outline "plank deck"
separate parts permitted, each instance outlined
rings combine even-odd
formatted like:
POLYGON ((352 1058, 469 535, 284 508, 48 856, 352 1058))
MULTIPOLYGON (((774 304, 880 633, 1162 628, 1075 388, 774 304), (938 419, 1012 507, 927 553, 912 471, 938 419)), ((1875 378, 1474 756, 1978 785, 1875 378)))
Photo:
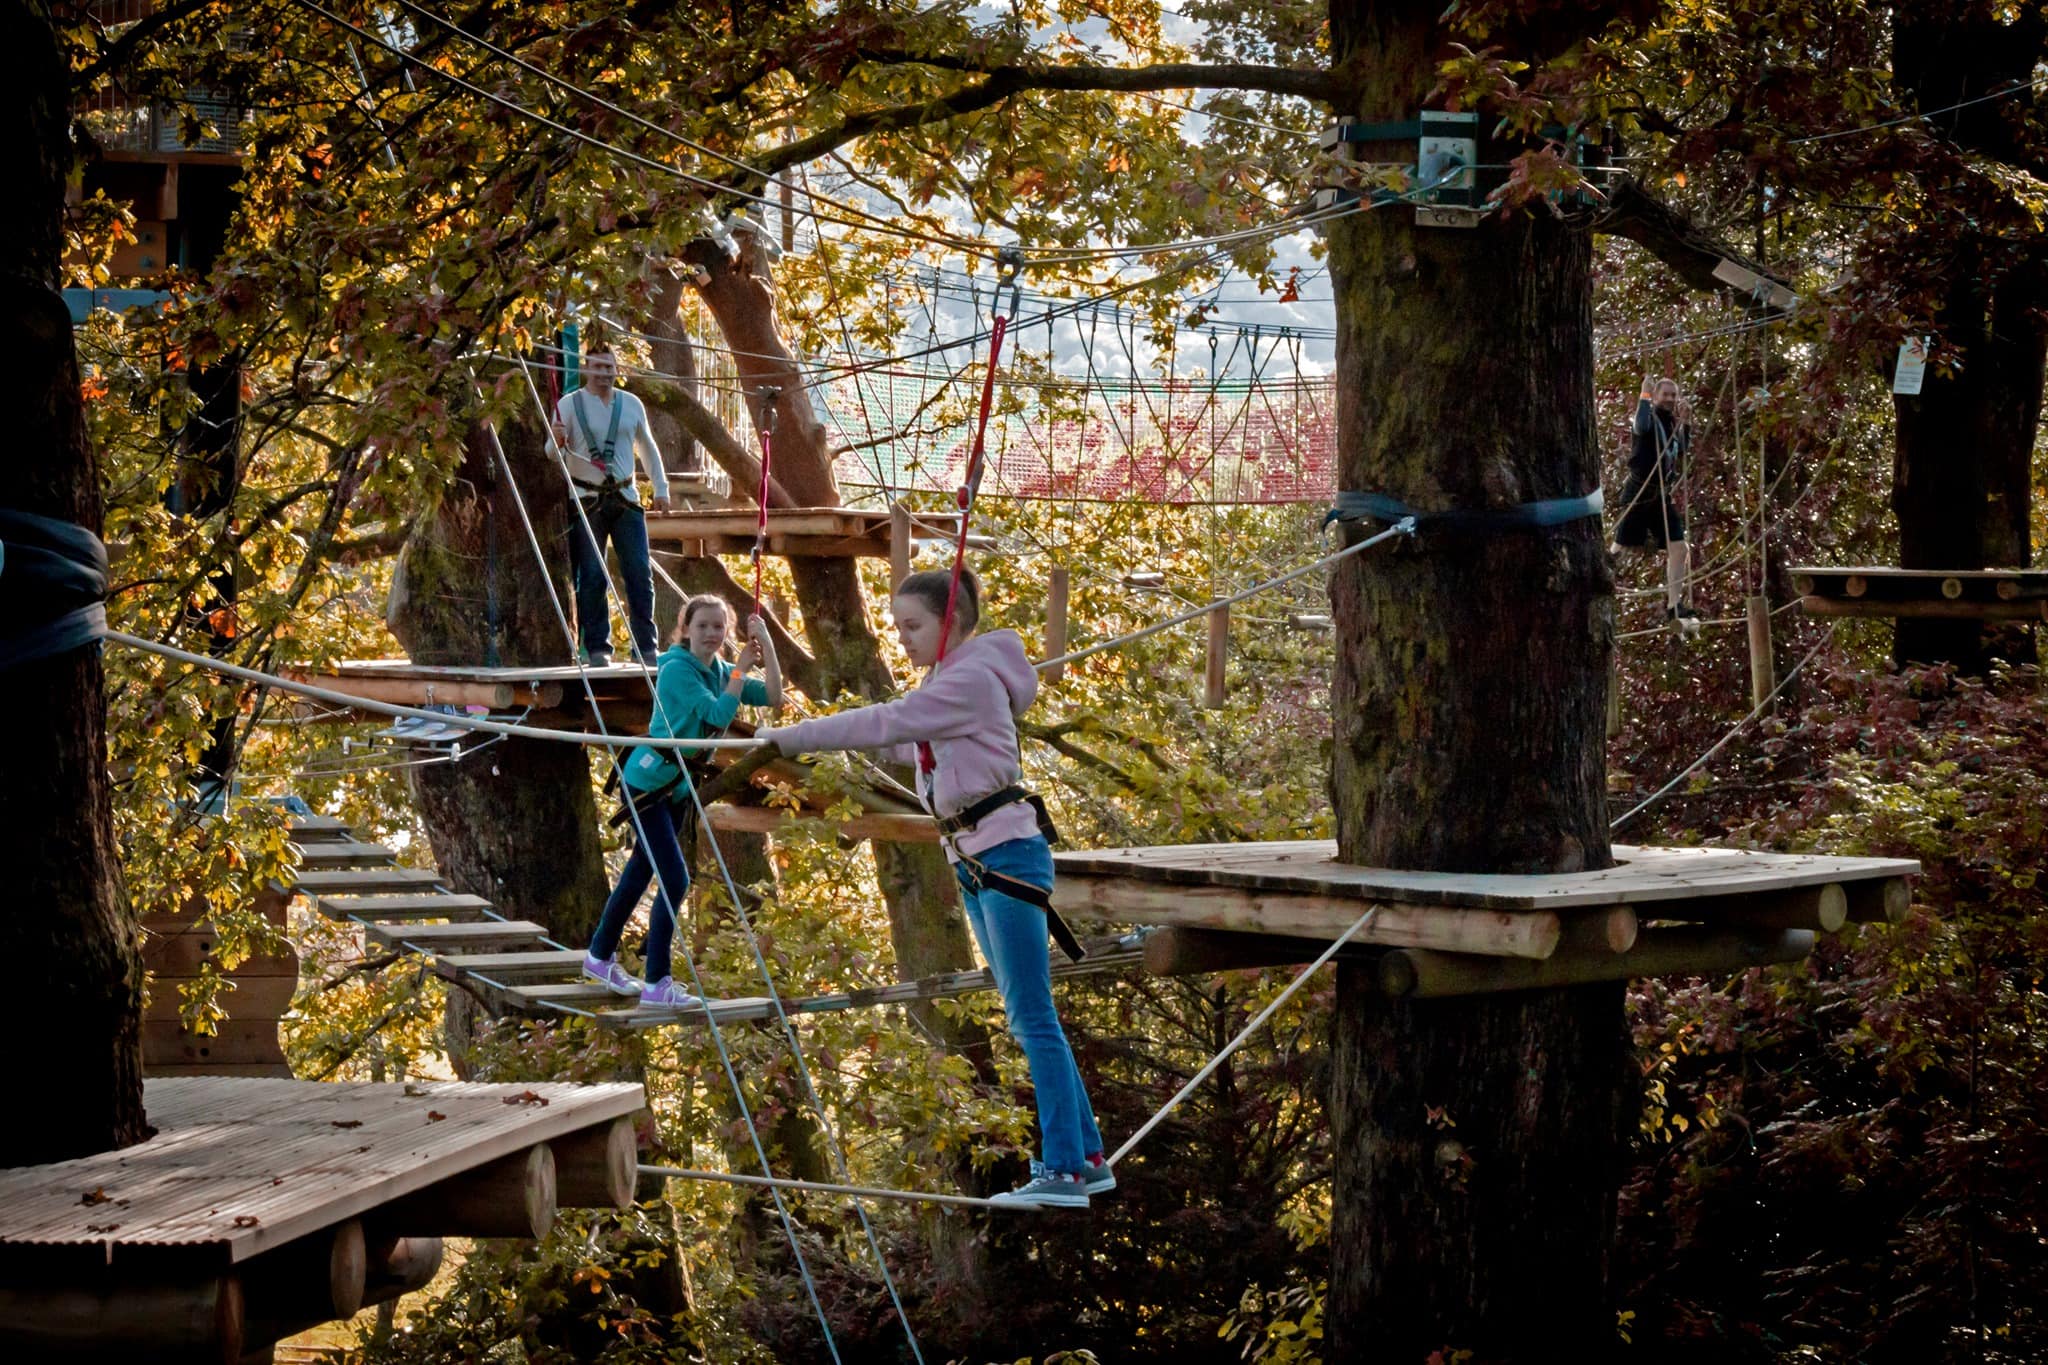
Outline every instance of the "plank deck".
POLYGON ((382 869, 299 870, 292 876, 292 889, 309 894, 366 895, 415 892, 440 886, 443 881, 437 871, 399 867, 382 869))
POLYGON ((430 955, 447 949, 505 949, 524 943, 542 946, 545 935, 543 926, 526 920, 485 920, 465 923, 432 924, 371 922, 364 925, 364 934, 372 941, 388 948, 407 948, 430 955))
POLYGON ((427 920, 438 919, 473 921, 488 918, 493 909, 491 902, 475 896, 451 893, 440 895, 402 896, 320 896, 315 898, 315 908, 329 917, 374 921, 427 920))
POLYGON ((1559 910, 1627 905, 1653 909, 1658 904, 1705 898, 1729 899, 1795 888, 1913 876, 1921 870, 1917 861, 1777 853, 1736 849, 1615 846, 1616 867, 1596 872, 1530 875, 1436 873, 1354 866, 1336 862, 1334 840, 1298 840, 1225 845, 1190 845, 1059 853, 1054 860, 1059 873, 1191 886, 1227 887, 1256 892, 1291 892, 1355 900, 1500 911, 1559 910))
POLYGON ((1805 612, 1810 615, 1891 618, 1905 617, 2030 620, 2048 619, 2048 569, 1917 570, 1883 566, 1793 566, 1789 571, 1805 612))
POLYGON ((307 869, 391 866, 396 864, 396 856, 391 850, 380 845, 349 839, 335 839, 309 842, 299 845, 300 866, 307 869))
POLYGON ((580 973, 584 953, 577 949, 541 949, 536 951, 489 953, 449 953, 436 956, 432 964, 433 970, 444 976, 471 975, 485 982, 518 982, 572 979, 580 973))
POLYGON ((157 1136, 138 1146, 62 1163, 0 1171, 0 1248, 87 1248, 116 1266, 172 1248, 201 1249, 224 1267, 525 1148, 609 1123, 646 1107, 639 1084, 323 1083, 216 1076, 148 1077, 144 1101, 157 1136))

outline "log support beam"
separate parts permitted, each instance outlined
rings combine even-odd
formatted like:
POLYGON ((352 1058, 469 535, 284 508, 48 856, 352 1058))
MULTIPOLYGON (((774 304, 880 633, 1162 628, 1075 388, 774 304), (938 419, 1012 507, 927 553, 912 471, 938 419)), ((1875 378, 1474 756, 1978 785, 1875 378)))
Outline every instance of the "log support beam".
POLYGON ((539 1144, 406 1196, 377 1210, 372 1217, 372 1233, 385 1234, 543 1239, 552 1226, 558 1207, 557 1180, 554 1156, 548 1143, 539 1144))

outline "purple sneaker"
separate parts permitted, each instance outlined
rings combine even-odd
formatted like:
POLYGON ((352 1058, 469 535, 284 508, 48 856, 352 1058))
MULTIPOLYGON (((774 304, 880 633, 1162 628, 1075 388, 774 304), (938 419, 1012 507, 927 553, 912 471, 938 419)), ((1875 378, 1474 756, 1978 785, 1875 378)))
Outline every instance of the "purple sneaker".
POLYGON ((604 986, 614 993, 623 996, 636 996, 642 992, 642 983, 613 959, 600 959, 586 952, 582 968, 584 976, 604 986))
POLYGON ((659 981, 646 986, 640 992, 640 1005, 644 1008, 657 1008, 683 1010, 702 1008, 705 1002, 680 988, 671 976, 665 976, 659 981))

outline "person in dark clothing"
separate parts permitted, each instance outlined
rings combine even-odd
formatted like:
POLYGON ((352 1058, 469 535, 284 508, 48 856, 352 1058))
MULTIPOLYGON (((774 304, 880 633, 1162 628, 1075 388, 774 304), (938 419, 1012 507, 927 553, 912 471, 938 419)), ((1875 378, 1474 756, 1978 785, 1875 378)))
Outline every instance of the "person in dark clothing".
POLYGON ((1696 629, 1698 614, 1686 599, 1690 548, 1686 539, 1682 484, 1692 436, 1688 409, 1674 380, 1666 378, 1646 381, 1632 424, 1632 446, 1620 517, 1611 548, 1617 556, 1622 548, 1662 549, 1665 553, 1667 618, 1685 629, 1696 629))

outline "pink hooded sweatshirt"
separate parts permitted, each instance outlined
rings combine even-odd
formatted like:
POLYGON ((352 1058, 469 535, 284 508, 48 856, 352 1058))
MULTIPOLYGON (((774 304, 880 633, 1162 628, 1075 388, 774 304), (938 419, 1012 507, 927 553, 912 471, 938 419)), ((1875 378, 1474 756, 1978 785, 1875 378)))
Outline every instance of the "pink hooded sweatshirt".
MULTIPOLYGON (((1039 679, 1015 631, 1002 630, 971 637, 951 651, 918 688, 898 699, 795 724, 761 729, 756 735, 773 740, 785 755, 835 749, 885 750, 898 761, 915 765, 917 742, 931 744, 937 768, 928 780, 920 773, 919 788, 931 783, 927 801, 939 815, 950 815, 1020 779, 1021 769, 1015 720, 1033 703, 1039 679)), ((941 843, 951 860, 1039 833, 1032 807, 1018 802, 991 813, 973 829, 941 843)))

